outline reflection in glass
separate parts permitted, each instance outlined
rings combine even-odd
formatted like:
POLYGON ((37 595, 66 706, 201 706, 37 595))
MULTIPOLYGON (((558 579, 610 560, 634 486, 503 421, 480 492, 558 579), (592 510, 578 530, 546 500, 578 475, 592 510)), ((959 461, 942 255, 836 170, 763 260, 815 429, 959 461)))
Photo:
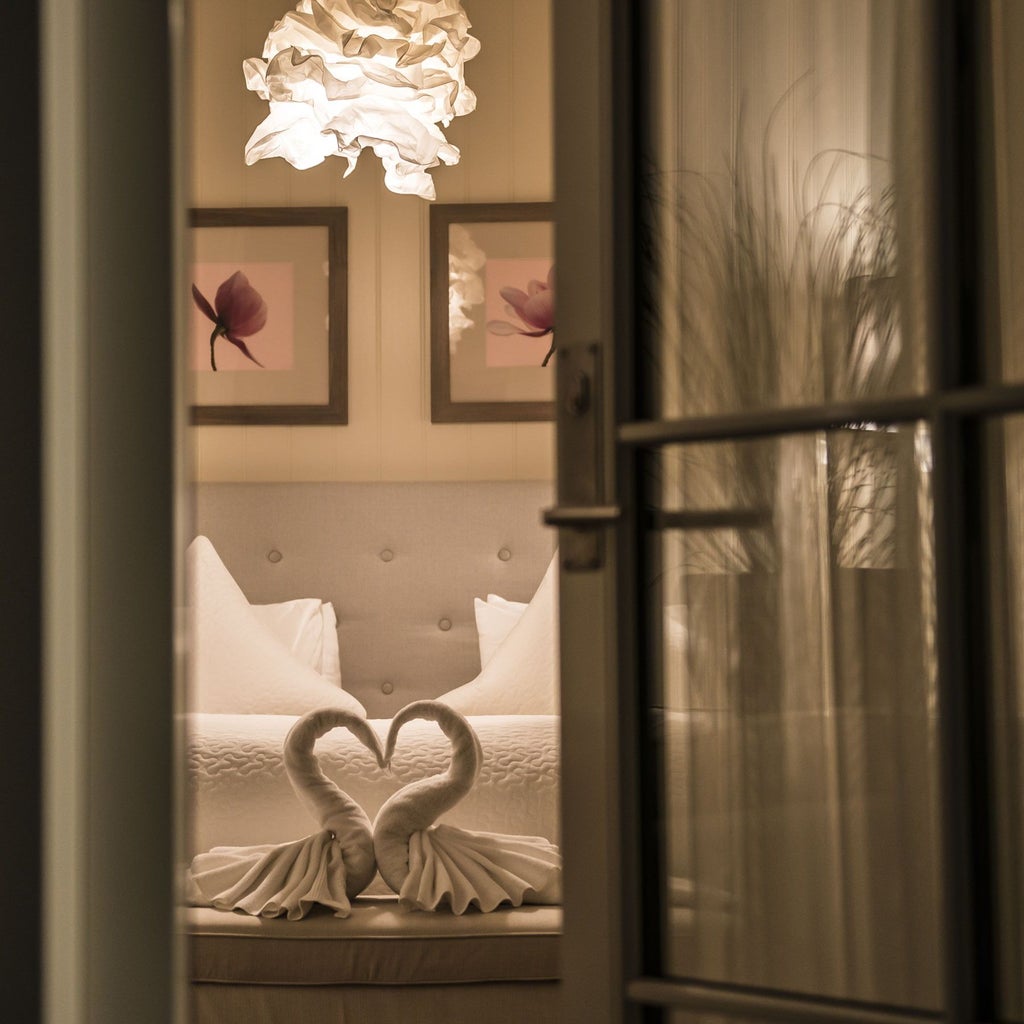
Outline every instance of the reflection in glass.
POLYGON ((662 513, 652 543, 650 583, 658 635, 652 638, 662 677, 665 825, 664 968, 671 975, 924 1008, 939 1006, 935 678, 929 438, 924 428, 861 424, 842 430, 757 441, 677 446, 649 455, 650 506, 662 513))
MULTIPOLYGON (((990 555, 995 577, 993 626, 991 637, 995 669, 992 734, 995 763, 996 914, 999 967, 999 1018, 1024 1022, 1024 760, 1021 753, 1024 714, 1024 420, 1019 416, 990 424, 988 439, 993 477, 997 482, 991 497, 990 555)), ((988 379, 1013 383, 1024 381, 1024 135, 1019 114, 1024 97, 1024 63, 1019 59, 1024 45, 1024 5, 1016 0, 994 0, 990 5, 994 179, 994 237, 986 240, 996 257, 995 265, 984 268, 983 281, 990 290, 985 308, 999 326, 986 332, 988 379)))
POLYGON ((668 418, 822 402, 830 398, 879 397, 923 389, 922 215, 918 205, 926 162, 916 158, 923 137, 921 0, 896 4, 857 0, 653 0, 649 5, 647 94, 641 247, 645 259, 640 297, 655 401, 649 415, 668 418))
POLYGON ((992 92, 994 130, 995 238, 990 241, 998 259, 998 268, 986 268, 984 279, 987 287, 997 287, 998 301, 997 311, 1001 330, 989 332, 988 343, 997 346, 997 351, 989 353, 991 378, 1017 382, 1024 380, 1024 133, 1021 129, 1020 111, 1024 98, 1024 63, 1020 58, 1024 43, 1024 6, 1017 0, 993 0, 990 6, 992 39, 992 92))
POLYGON ((992 564, 996 568, 992 636, 995 672, 992 733, 995 768, 998 945, 1000 949, 1000 1020, 1024 1021, 1024 797, 1024 760, 1021 753, 1021 741, 1024 736, 1024 417, 1018 416, 990 424, 988 438, 997 483, 993 499, 994 516, 990 533, 992 564))

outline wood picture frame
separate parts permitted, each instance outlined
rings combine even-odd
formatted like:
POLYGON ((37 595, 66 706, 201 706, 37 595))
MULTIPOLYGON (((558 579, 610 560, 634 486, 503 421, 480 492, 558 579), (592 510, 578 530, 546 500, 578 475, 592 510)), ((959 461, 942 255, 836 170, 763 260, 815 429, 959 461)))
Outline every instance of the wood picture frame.
POLYGON ((191 414, 193 424, 298 425, 345 425, 348 420, 347 210, 343 207, 256 208, 207 208, 190 210, 190 234, 193 247, 189 281, 213 307, 217 286, 240 268, 261 295, 265 290, 268 313, 266 328, 243 340, 263 369, 246 359, 234 345, 222 337, 213 342, 208 339, 213 325, 195 301, 189 323, 191 414), (209 351, 216 347, 217 373, 210 372, 209 351))
POLYGON ((438 423, 541 421, 554 419, 554 364, 540 365, 555 338, 551 332, 532 338, 527 332, 537 325, 524 322, 501 296, 503 287, 536 291, 553 286, 554 233, 553 203, 505 203, 497 204, 440 204, 430 207, 429 276, 431 351, 431 422, 438 423), (503 323, 497 335, 492 328, 503 323))

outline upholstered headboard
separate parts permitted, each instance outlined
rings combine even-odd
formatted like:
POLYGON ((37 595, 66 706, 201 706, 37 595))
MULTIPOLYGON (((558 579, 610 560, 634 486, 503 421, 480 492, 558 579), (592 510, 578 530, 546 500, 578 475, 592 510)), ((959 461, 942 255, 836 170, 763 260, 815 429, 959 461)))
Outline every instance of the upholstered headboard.
POLYGON ((556 534, 541 525, 540 512, 552 499, 552 486, 541 482, 492 482, 484 483, 345 483, 201 484, 196 486, 196 532, 207 535, 251 603, 267 603, 309 596, 332 601, 337 612, 343 683, 366 707, 370 717, 387 717, 413 699, 437 696, 473 678, 480 669, 472 599, 494 592, 513 600, 529 600, 552 556, 556 534))

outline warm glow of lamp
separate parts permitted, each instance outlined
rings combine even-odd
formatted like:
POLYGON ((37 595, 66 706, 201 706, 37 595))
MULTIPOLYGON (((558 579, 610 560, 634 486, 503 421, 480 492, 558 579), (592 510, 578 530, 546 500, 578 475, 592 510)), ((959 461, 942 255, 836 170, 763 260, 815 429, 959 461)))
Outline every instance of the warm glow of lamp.
POLYGON ((464 63, 479 53, 479 40, 469 35, 470 24, 459 0, 303 0, 271 28, 261 58, 250 58, 243 63, 247 87, 269 102, 270 112, 249 138, 244 152, 247 165, 268 157, 282 157, 298 169, 313 167, 332 154, 346 158, 350 175, 363 149, 373 149, 385 167, 385 186, 393 192, 435 198, 434 184, 427 170, 442 163, 453 166, 461 158, 458 148, 449 143, 439 127, 475 109, 476 97, 464 81, 464 63))

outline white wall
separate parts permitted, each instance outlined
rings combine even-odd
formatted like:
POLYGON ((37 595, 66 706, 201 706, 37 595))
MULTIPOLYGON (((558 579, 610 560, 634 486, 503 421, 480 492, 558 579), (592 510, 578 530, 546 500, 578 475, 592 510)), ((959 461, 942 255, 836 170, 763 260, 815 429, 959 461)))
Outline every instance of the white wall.
MULTIPOLYGON (((333 157, 318 168, 298 172, 279 158, 244 166, 244 142, 265 115, 266 105, 245 88, 241 67, 244 58, 260 55, 267 29, 290 8, 289 0, 195 0, 192 6, 193 142, 193 205, 203 207, 346 205, 349 212, 349 425, 342 427, 207 426, 195 429, 197 478, 204 481, 549 479, 553 470, 553 430, 549 423, 438 425, 430 424, 429 327, 427 292, 428 203, 415 197, 393 195, 384 189, 379 161, 368 152, 351 178, 342 180, 345 162, 333 157)), ((543 201, 553 199, 550 0, 466 0, 465 6, 483 50, 467 67, 467 81, 479 98, 476 112, 454 122, 445 133, 464 155, 459 166, 434 170, 438 202, 543 201)))

